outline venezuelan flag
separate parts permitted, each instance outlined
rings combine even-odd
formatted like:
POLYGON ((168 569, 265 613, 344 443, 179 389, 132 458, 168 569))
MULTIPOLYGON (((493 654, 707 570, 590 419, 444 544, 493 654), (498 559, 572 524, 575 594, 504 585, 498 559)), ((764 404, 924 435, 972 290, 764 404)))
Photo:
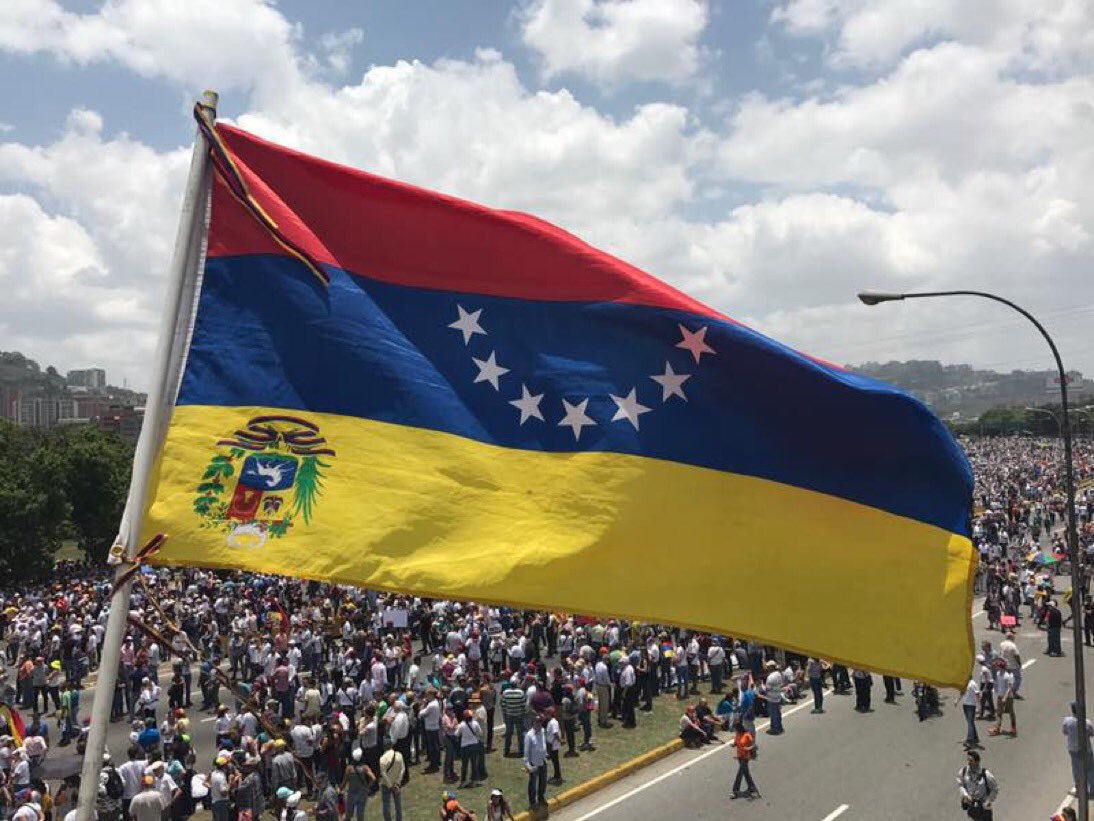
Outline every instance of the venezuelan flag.
POLYGON ((305 156, 219 124, 207 255, 181 384, 150 494, 143 532, 170 534, 157 563, 257 570, 432 596, 628 617, 745 637, 883 672, 963 686, 971 665, 970 596, 976 557, 969 538, 971 469, 945 427, 921 403, 899 391, 790 350, 550 224, 520 213, 498 211, 305 156))
POLYGON ((18 711, 6 704, 0 704, 0 717, 8 728, 8 732, 12 737, 16 747, 21 746, 26 734, 26 726, 22 717, 18 711))

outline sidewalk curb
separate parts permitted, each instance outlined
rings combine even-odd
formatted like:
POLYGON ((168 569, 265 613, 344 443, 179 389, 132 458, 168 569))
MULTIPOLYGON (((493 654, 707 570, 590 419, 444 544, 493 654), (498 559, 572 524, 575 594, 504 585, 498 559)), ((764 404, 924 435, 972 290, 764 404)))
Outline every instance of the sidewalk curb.
POLYGON ((534 821, 586 797, 683 748, 683 742, 678 738, 638 756, 579 785, 563 792, 547 801, 547 812, 527 810, 516 815, 514 821, 534 821))

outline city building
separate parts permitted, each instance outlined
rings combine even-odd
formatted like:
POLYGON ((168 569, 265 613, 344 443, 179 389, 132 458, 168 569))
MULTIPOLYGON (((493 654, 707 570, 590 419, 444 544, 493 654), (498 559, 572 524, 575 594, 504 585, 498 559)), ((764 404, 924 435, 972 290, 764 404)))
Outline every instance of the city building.
POLYGON ((26 427, 50 428, 63 424, 72 424, 80 421, 76 400, 69 398, 34 397, 24 397, 17 400, 13 403, 15 412, 14 420, 18 425, 26 427))
POLYGON ((135 444, 139 436, 144 416, 144 407, 121 406, 115 405, 108 408, 105 413, 93 419, 92 423, 103 430, 114 433, 125 441, 135 444))
POLYGON ((18 390, 12 386, 0 385, 0 419, 15 420, 17 416, 16 404, 19 400, 20 394, 18 390))
POLYGON ((80 387, 86 388, 90 390, 101 390, 106 388, 107 383, 105 370, 100 368, 69 370, 66 375, 66 381, 69 386, 80 387))

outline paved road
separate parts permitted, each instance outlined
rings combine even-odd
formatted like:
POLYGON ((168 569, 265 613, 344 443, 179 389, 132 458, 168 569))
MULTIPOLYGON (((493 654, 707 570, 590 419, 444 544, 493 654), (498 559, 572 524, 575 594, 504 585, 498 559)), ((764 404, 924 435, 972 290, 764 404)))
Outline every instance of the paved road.
MULTIPOLYGON (((551 816, 558 821, 626 821, 663 818, 711 819, 742 818, 824 821, 884 818, 890 821, 959 819, 965 817, 959 807, 954 775, 963 762, 964 719, 951 691, 943 694, 944 716, 918 722, 908 681, 896 706, 885 704, 879 676, 873 694, 875 712, 863 715, 853 711, 853 696, 827 697, 825 715, 810 715, 811 698, 788 711, 785 734, 776 738, 759 732, 761 752, 752 769, 763 799, 729 801, 730 789, 735 769, 732 746, 708 747, 701 751, 683 751, 551 816)), ((1046 819, 1059 808, 1071 786, 1070 767, 1059 725, 1072 697, 1073 659, 1044 656, 1045 636, 1026 620, 1016 638, 1026 667, 1022 690, 1025 700, 1017 702, 1018 738, 986 736, 986 723, 979 723, 984 761, 1002 784, 995 817, 1000 821, 1046 819)), ((1000 640, 999 633, 984 631, 982 615, 973 619, 978 639, 1000 640)), ((1065 636, 1064 649, 1070 654, 1071 641, 1065 636)))

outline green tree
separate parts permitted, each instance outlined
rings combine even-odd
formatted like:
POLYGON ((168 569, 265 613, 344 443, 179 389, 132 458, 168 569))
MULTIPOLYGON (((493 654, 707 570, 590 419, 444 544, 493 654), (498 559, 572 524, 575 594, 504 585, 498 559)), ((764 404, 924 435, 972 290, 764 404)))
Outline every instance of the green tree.
POLYGON ((127 495, 133 453, 130 447, 113 435, 92 427, 82 426, 56 430, 53 446, 65 471, 63 485, 69 508, 69 521, 78 544, 88 561, 95 563, 103 562, 118 530, 127 495))
POLYGON ((55 553, 59 548, 65 525, 67 506, 63 485, 64 467, 45 434, 40 431, 17 427, 0 419, 0 548, 0 579, 15 581, 40 578, 52 568, 55 553))

